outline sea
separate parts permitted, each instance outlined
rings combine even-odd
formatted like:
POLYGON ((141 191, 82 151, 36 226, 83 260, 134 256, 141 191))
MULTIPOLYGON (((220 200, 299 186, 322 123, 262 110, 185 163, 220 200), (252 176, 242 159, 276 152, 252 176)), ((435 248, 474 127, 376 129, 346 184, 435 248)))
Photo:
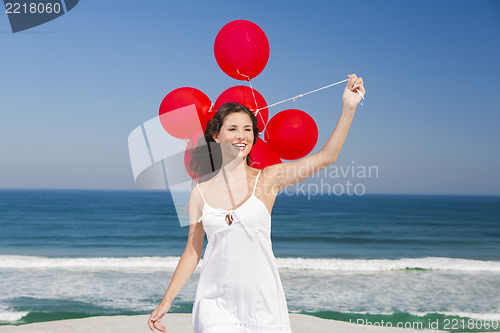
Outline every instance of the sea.
MULTIPOLYGON (((290 312, 362 324, 460 332, 500 331, 500 196, 395 195, 377 194, 351 195, 291 195, 279 193, 272 212, 272 245, 290 312)), ((0 193, 0 325, 22 325, 28 323, 97 316, 150 314, 160 302, 186 245, 188 226, 181 227, 169 191, 158 191, 2 189, 0 193)), ((174 300, 170 312, 191 313, 201 262, 174 300)))

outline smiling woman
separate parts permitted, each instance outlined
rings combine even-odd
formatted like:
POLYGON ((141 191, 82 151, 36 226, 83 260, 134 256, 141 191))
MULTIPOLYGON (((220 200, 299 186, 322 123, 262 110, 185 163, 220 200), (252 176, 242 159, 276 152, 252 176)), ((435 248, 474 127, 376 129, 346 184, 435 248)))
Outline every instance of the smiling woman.
MULTIPOLYGON (((192 157, 190 165, 191 171, 198 177, 197 181, 202 182, 210 179, 219 171, 222 166, 222 162, 223 149, 227 152, 227 148, 236 149, 242 152, 246 157, 246 161, 247 165, 251 165, 252 160, 249 154, 259 135, 258 121, 255 115, 243 105, 236 103, 225 103, 219 109, 207 125, 203 136, 196 147, 191 150, 192 157)), ((237 156, 231 154, 228 156, 237 156)))
POLYGON ((166 333, 166 328, 159 322, 169 310, 173 300, 196 268, 201 258, 205 233, 208 240, 203 259, 193 307, 192 326, 196 333, 243 333, 272 332, 292 333, 287 303, 273 251, 271 239, 271 212, 277 195, 280 190, 312 175, 335 161, 344 142, 356 108, 361 99, 358 90, 365 94, 362 80, 352 73, 343 95, 344 106, 337 126, 326 144, 320 152, 293 162, 270 165, 261 170, 251 167, 250 152, 258 137, 257 117, 244 106, 236 103, 225 103, 208 123, 204 135, 207 145, 200 145, 197 149, 208 152, 193 157, 191 166, 201 181, 192 188, 189 206, 189 232, 186 248, 173 275, 172 280, 161 302, 151 315, 148 322, 151 330, 157 329, 166 333))

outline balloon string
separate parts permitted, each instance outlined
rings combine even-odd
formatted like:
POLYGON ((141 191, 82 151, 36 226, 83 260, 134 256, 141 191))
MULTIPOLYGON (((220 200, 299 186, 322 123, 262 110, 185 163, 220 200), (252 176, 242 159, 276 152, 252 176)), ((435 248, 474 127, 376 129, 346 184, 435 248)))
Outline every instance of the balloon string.
POLYGON ((255 104, 255 105, 257 109, 248 109, 251 111, 255 111, 255 116, 260 116, 261 119, 263 124, 265 125, 263 130, 260 132, 263 133, 267 125, 263 118, 261 113, 259 111, 266 108, 267 107, 259 108, 258 105, 253 88, 250 77, 251 76, 245 75, 239 72, 239 69, 237 69, 237 73, 242 76, 246 78, 250 86, 250 87, 253 97, 255 104))
MULTIPOLYGON (((249 84, 251 89, 252 94, 254 99, 255 105, 257 108, 256 112, 255 110, 255 115, 259 117, 264 125, 264 127, 262 131, 259 132, 263 134, 267 126, 267 124, 263 118, 262 113, 258 111, 265 108, 258 109, 258 105, 252 84, 250 79, 248 79, 249 84)), ((253 111, 252 109, 249 110, 253 111)))
POLYGON ((256 117, 259 113, 258 104, 256 99, 253 87, 250 79, 248 79, 248 80, 251 90, 255 104, 255 105, 257 108, 256 112, 255 113, 256 117))
MULTIPOLYGON (((328 85, 308 92, 300 94, 296 96, 286 99, 264 107, 258 108, 257 102, 255 96, 251 82, 250 77, 240 73, 239 72, 239 70, 237 70, 240 75, 245 76, 249 82, 250 86, 254 99, 257 109, 250 109, 250 111, 255 111, 255 115, 259 114, 262 120, 265 125, 263 131, 262 129, 262 133, 264 132, 267 126, 267 125, 262 118, 262 116, 259 111, 263 109, 272 107, 285 102, 292 100, 295 102, 296 99, 304 96, 310 94, 317 92, 322 90, 339 84, 347 81, 350 79, 347 79, 328 85)), ((362 92, 357 89, 356 90, 361 96, 364 101, 364 96, 362 92)), ((362 102, 361 105, 363 104, 362 102)))
POLYGON ((250 81, 250 76, 246 75, 243 74, 239 72, 239 69, 237 69, 237 73, 242 76, 246 78, 247 81, 250 81))
POLYGON ((258 111, 262 109, 272 107, 277 105, 291 100, 295 101, 296 99, 315 92, 331 87, 344 82, 348 81, 350 79, 346 79, 341 81, 319 88, 309 92, 300 94, 296 96, 283 100, 267 106, 259 109, 253 111, 258 111))

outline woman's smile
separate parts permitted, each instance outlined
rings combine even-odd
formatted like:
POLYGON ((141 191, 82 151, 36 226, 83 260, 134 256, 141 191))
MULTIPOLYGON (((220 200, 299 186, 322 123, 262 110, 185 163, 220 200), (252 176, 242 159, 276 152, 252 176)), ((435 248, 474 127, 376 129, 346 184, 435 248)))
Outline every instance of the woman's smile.
POLYGON ((243 143, 233 143, 233 146, 237 149, 241 151, 242 151, 246 148, 247 144, 243 143))

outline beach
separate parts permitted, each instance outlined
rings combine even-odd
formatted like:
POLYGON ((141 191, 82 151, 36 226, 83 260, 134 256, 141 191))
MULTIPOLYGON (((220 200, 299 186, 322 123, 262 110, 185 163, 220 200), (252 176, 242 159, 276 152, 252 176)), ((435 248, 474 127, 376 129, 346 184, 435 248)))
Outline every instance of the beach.
MULTIPOLYGON (((136 316, 103 316, 38 323, 15 326, 0 326, 0 333, 36 333, 69 332, 73 333, 96 332, 106 333, 111 332, 132 333, 151 332, 147 324, 150 315, 138 315, 136 316)), ((337 332, 352 333, 357 332, 390 333, 405 332, 409 333, 416 332, 424 332, 424 330, 405 329, 403 328, 362 325, 340 321, 323 319, 312 316, 297 314, 290 314, 291 328, 294 333, 328 333, 337 332)), ((193 332, 191 325, 191 321, 192 315, 183 313, 168 313, 162 320, 162 325, 166 327, 169 333, 180 333, 193 332)), ((426 330, 429 332, 444 332, 436 330, 426 330)))

